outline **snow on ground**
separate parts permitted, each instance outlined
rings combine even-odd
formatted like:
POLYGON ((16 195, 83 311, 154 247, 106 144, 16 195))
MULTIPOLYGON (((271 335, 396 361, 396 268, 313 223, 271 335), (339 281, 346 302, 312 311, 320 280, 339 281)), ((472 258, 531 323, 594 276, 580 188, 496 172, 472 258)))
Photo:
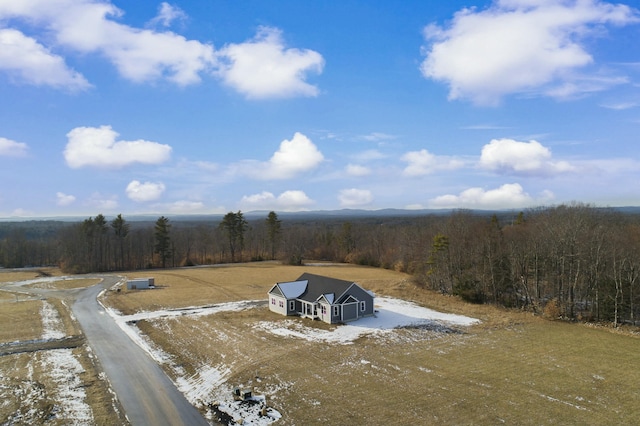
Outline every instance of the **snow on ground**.
MULTIPOLYGON (((85 402, 86 394, 80 376, 85 370, 73 354, 72 349, 57 349, 43 351, 41 363, 43 370, 47 372, 51 380, 55 385, 56 389, 52 393, 55 403, 51 414, 54 419, 61 420, 64 424, 75 425, 84 425, 93 423, 93 414, 90 406, 85 402)), ((56 339, 65 337, 64 327, 56 308, 46 301, 42 301, 41 316, 43 327, 43 339, 56 339)))
POLYGON ((341 344, 350 344, 360 337, 367 335, 384 335, 392 333, 398 328, 431 326, 436 331, 439 325, 443 327, 452 326, 469 326, 479 321, 465 316, 443 313, 419 306, 413 303, 394 298, 382 297, 376 297, 376 311, 375 316, 363 318, 345 325, 338 326, 335 330, 321 330, 307 326, 302 322, 294 320, 274 321, 264 321, 257 323, 255 327, 280 336, 298 338, 310 341, 318 341, 341 344))
MULTIPOLYGON (((180 367, 171 364, 171 357, 151 342, 135 325, 136 321, 185 316, 200 316, 231 311, 239 311, 263 305, 263 301, 240 301, 206 306, 144 312, 131 315, 121 315, 113 309, 105 308, 125 333, 155 360, 172 368, 176 377, 175 384, 192 404, 198 406, 210 404, 210 395, 216 395, 216 409, 236 420, 241 418, 245 425, 266 426, 280 418, 282 414, 270 408, 266 416, 259 416, 262 396, 254 396, 251 401, 234 401, 231 397, 231 389, 225 380, 231 372, 230 366, 223 365, 217 366, 202 365, 194 375, 189 375, 180 367)), ((413 303, 394 298, 376 297, 376 316, 364 318, 346 325, 339 325, 333 331, 321 330, 304 325, 304 321, 289 319, 282 319, 278 321, 262 321, 256 324, 254 328, 278 335, 294 338, 340 344, 350 344, 360 337, 366 335, 378 336, 392 334, 395 329, 411 327, 447 330, 450 326, 467 326, 480 322, 476 319, 459 315, 447 314, 421 307, 413 303)))

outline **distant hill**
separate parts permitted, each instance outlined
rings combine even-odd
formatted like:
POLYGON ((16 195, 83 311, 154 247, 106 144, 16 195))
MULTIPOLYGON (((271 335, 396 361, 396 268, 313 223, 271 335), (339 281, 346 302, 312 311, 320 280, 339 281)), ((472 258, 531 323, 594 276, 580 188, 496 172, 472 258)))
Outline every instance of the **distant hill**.
MULTIPOLYGON (((498 210, 460 209, 402 209, 388 208, 375 210, 357 209, 317 210, 292 212, 282 211, 276 211, 280 219, 311 220, 328 219, 383 218, 387 217, 406 218, 430 215, 448 215, 454 212, 461 211, 480 216, 499 215, 497 216, 515 215, 521 211, 526 213, 528 209, 506 209, 498 210)), ((62 217, 43 217, 39 218, 29 217, 22 218, 16 217, 0 218, 0 223, 48 222, 52 225, 57 222, 80 222, 88 218, 87 216, 66 216, 62 217)), ((174 222, 202 222, 222 220, 224 214, 163 214, 174 222)), ((128 222, 155 222, 162 214, 142 214, 122 215, 128 222)), ((640 214, 640 206, 623 206, 621 207, 595 207, 603 209, 610 209, 625 214, 640 214)), ((252 220, 266 218, 270 210, 243 211, 245 219, 252 220)), ((104 215, 108 221, 112 220, 115 216, 104 215)))

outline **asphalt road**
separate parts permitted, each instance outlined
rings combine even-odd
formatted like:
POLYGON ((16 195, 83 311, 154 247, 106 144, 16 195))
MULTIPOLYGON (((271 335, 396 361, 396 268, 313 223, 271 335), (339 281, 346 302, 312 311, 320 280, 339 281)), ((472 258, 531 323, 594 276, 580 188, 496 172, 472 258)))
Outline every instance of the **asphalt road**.
POLYGON ((125 334, 97 301, 97 297, 100 291, 117 283, 118 277, 104 277, 103 283, 93 286, 78 293, 76 301, 72 306, 73 312, 81 326, 88 342, 98 359, 129 420, 132 425, 208 425, 208 423, 196 408, 190 404, 151 357, 138 346, 125 334))

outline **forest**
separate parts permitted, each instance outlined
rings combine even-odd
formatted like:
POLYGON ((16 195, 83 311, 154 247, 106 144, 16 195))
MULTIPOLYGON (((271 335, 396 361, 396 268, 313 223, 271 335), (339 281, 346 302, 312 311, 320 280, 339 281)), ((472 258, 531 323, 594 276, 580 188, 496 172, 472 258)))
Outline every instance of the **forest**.
POLYGON ((575 320, 637 325, 640 301, 635 285, 640 274, 640 214, 574 203, 515 212, 490 213, 466 210, 410 216, 305 216, 287 215, 283 220, 274 212, 249 218, 240 211, 209 219, 175 220, 162 216, 155 221, 130 221, 120 215, 109 220, 101 214, 76 222, 36 221, 0 223, 0 266, 6 268, 58 266, 67 273, 105 272, 269 260, 301 265, 305 260, 343 262, 392 269, 410 274, 419 286, 460 297, 472 303, 487 303, 575 320))

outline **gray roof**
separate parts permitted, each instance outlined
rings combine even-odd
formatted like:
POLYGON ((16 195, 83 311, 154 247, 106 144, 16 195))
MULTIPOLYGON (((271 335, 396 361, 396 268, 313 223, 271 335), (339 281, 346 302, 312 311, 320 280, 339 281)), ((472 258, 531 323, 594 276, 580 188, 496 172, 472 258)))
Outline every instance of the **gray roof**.
POLYGON ((333 295, 333 300, 335 301, 349 289, 354 283, 350 281, 341 280, 324 276, 316 275, 308 273, 303 273, 296 281, 308 281, 305 292, 301 294, 298 298, 308 302, 314 302, 324 294, 328 294, 333 295))

